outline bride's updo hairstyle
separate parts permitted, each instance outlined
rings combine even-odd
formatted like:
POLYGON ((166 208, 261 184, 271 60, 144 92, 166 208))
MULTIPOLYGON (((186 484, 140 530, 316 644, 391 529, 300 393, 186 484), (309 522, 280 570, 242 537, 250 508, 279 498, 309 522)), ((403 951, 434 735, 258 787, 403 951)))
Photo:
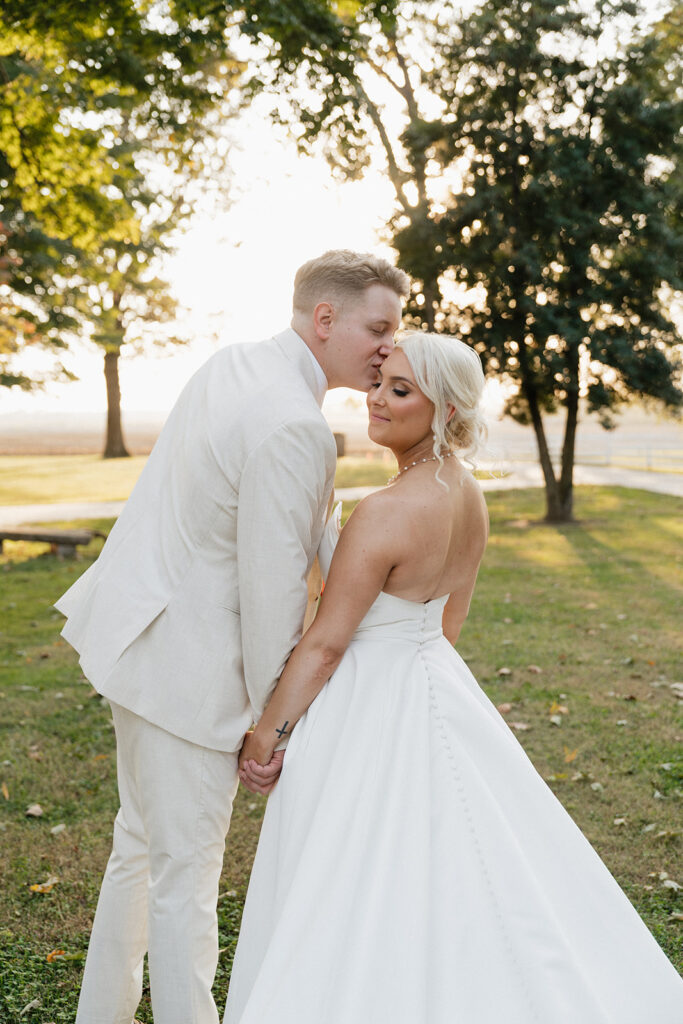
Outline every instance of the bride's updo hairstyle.
POLYGON ((417 384, 422 392, 434 405, 432 428, 434 439, 433 451, 439 462, 437 480, 443 464, 443 449, 454 451, 473 465, 478 451, 485 443, 487 435, 486 422, 480 407, 485 381, 480 358, 474 349, 458 339, 449 336, 415 332, 402 337, 396 344, 408 359, 417 384), (455 414, 447 421, 449 404, 455 407, 455 414))

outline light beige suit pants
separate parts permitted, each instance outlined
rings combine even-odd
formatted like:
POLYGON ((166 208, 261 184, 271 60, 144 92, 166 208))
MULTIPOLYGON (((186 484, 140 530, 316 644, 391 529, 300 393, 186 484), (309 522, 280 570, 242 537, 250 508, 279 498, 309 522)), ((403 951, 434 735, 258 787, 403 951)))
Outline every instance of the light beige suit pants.
POLYGON ((211 992, 218 959, 217 897, 226 839, 237 783, 237 755, 198 746, 164 731, 116 704, 112 704, 117 743, 118 779, 121 806, 115 821, 113 847, 99 897, 75 1024, 131 1024, 141 996, 144 954, 148 952, 151 993, 155 1024, 217 1024, 219 1017, 211 992))

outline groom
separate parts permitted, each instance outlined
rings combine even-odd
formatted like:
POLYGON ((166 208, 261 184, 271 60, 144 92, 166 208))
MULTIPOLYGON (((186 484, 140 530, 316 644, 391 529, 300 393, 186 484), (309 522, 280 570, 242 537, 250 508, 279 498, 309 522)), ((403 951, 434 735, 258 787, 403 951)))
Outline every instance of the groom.
POLYGON ((211 993, 218 957, 216 902, 225 843, 238 777, 237 757, 245 732, 258 720, 301 630, 307 598, 307 578, 319 543, 335 474, 336 444, 319 408, 327 388, 345 386, 367 392, 392 346, 408 284, 407 276, 380 258, 338 249, 306 263, 295 275, 292 327, 263 343, 234 345, 221 350, 194 375, 176 403, 133 492, 97 560, 55 605, 68 618, 62 634, 79 653, 84 674, 111 703, 116 734, 120 807, 93 928, 78 1009, 77 1024, 131 1024, 141 996, 144 954, 147 950, 155 1024, 215 1024, 219 1019, 211 993))

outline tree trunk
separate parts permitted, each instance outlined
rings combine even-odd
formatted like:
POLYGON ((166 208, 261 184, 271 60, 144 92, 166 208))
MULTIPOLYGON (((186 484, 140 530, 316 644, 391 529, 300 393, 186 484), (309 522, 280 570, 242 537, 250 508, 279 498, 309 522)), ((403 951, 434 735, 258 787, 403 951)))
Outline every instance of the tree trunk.
POLYGON ((545 521, 550 522, 558 522, 565 521, 566 517, 563 512, 559 486, 556 478, 549 451, 535 385, 529 364, 525 340, 521 340, 518 344, 520 366, 522 377, 522 392, 527 402, 532 423, 536 438, 540 462, 545 482, 546 512, 545 521))
POLYGON ((103 455, 104 458, 115 458, 126 457, 130 455, 125 445, 122 431, 121 418, 121 398, 118 368, 119 351, 118 349, 111 351, 106 351, 104 358, 104 370, 107 394, 107 423, 105 447, 103 455))
POLYGON ((560 518, 552 521, 573 521, 573 475, 579 402, 578 377, 578 349, 569 361, 568 368, 572 376, 572 383, 568 389, 566 404, 567 414, 561 459, 561 471, 559 485, 559 506, 560 518))
POLYGON ((529 393, 525 387, 524 389, 536 438, 540 464, 542 469, 545 484, 546 512, 545 520, 549 522, 563 521, 561 507, 560 490, 551 459, 539 406, 534 392, 529 393))
POLYGON ((435 313, 438 306, 439 296, 438 283, 433 283, 423 282, 423 294, 425 300, 423 310, 424 321, 428 331, 433 332, 435 328, 435 313))

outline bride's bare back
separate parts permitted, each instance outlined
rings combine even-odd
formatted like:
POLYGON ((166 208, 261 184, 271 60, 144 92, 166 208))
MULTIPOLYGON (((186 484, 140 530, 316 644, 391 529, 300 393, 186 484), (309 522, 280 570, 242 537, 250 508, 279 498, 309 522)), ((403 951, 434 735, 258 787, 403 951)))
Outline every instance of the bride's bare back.
POLYGON ((441 477, 448 486, 448 491, 436 479, 436 463, 425 464, 408 471, 389 487, 372 495, 359 504, 341 535, 326 584, 325 593, 309 639, 318 642, 340 656, 358 624, 381 590, 410 601, 424 602, 446 594, 451 595, 445 607, 443 625, 445 635, 454 643, 466 617, 488 534, 488 517, 482 493, 474 478, 455 458, 447 458, 442 468, 441 477))
POLYGON ((444 629, 448 638, 454 641, 467 614, 488 535, 488 517, 483 495, 476 481, 456 458, 445 459, 440 475, 449 490, 436 480, 436 462, 408 471, 391 486, 369 498, 390 517, 393 524, 396 560, 382 589, 388 593, 412 601, 423 602, 447 594, 451 594, 444 616, 444 629))

